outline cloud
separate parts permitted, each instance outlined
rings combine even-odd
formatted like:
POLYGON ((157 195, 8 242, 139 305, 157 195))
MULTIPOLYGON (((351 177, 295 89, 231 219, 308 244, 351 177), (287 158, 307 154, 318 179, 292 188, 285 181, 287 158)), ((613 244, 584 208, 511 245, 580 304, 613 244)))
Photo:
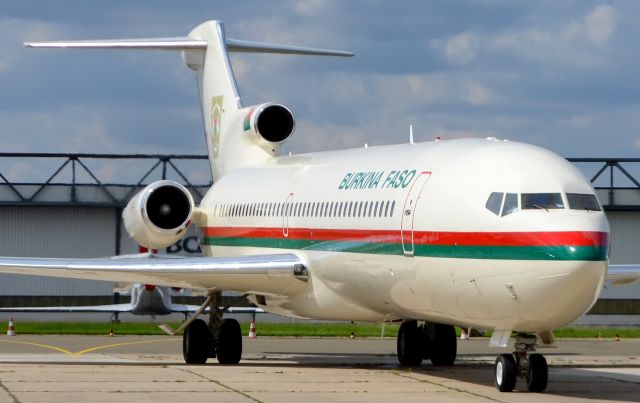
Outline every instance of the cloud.
POLYGON ((607 64, 607 55, 604 51, 614 35, 617 26, 615 9, 608 5, 599 5, 581 18, 569 18, 559 22, 553 18, 550 22, 521 28, 505 30, 489 34, 482 34, 475 32, 465 32, 442 38, 431 40, 431 47, 439 51, 448 62, 455 64, 467 64, 483 56, 492 57, 499 55, 506 55, 546 65, 569 65, 584 68, 600 67, 607 64))
POLYGON ((28 19, 4 17, 0 17, 0 74, 8 71, 16 67, 16 63, 20 60, 20 53, 24 51, 23 46, 23 42, 31 40, 47 40, 55 37, 60 38, 67 31, 63 26, 46 22, 28 19))
POLYGON ((317 16, 318 14, 327 12, 329 8, 329 2, 325 0, 303 0, 295 3, 294 10, 296 14, 301 16, 310 17, 317 16))
POLYGON ((584 21, 584 25, 587 36, 592 43, 596 45, 604 45, 610 40, 616 28, 616 21, 615 10, 609 5, 604 4, 596 7, 592 12, 588 14, 584 21))
POLYGON ((451 62, 461 64, 466 64, 472 61, 476 56, 480 46, 480 40, 475 33, 468 32, 457 34, 445 39, 440 39, 432 40, 431 44, 434 48, 439 49, 444 52, 446 59, 451 62))

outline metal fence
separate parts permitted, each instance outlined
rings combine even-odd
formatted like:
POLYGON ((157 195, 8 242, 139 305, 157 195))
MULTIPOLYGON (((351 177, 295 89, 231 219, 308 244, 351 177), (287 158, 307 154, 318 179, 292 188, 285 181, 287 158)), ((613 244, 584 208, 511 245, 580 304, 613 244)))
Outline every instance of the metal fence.
POLYGON ((156 179, 166 179, 171 175, 191 190, 197 200, 203 198, 203 192, 212 185, 207 155, 152 155, 130 154, 82 154, 60 153, 0 153, 0 160, 8 163, 8 167, 0 168, 0 205, 54 205, 110 207, 123 207, 134 193, 143 186, 156 179), (127 178, 119 177, 117 184, 100 177, 95 168, 91 168, 89 161, 107 163, 116 165, 124 161, 140 163, 150 167, 138 174, 127 174, 127 178), (41 168, 47 173, 44 180, 27 179, 23 180, 11 179, 4 171, 11 169, 11 163, 28 161, 34 166, 47 165, 41 168), (208 181, 204 183, 194 183, 179 165, 185 161, 198 163, 200 170, 207 173, 208 181), (45 160, 49 164, 41 164, 45 160))

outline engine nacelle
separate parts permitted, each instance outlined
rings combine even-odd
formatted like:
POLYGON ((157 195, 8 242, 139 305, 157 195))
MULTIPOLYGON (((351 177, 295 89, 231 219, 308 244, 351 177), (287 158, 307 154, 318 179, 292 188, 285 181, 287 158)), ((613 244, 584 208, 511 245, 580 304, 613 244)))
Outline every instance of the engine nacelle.
POLYGON ((282 105, 273 103, 265 103, 247 108, 243 123, 243 129, 245 133, 249 132, 260 145, 272 147, 283 142, 293 134, 295 127, 295 121, 293 115, 289 109, 282 105))
POLYGON ((123 211, 122 215, 125 228, 130 237, 134 239, 139 245, 152 249, 163 248, 173 244, 183 237, 191 222, 195 206, 193 199, 189 191, 182 185, 173 181, 163 180, 150 184, 134 196, 129 202, 123 211))

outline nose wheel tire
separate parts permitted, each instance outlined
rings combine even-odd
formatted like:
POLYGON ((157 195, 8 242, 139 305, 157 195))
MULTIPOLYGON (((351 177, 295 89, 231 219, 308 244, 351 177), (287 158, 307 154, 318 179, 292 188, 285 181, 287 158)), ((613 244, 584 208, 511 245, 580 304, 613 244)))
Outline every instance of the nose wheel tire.
POLYGON ((184 359, 187 364, 205 364, 208 358, 208 353, 211 340, 211 335, 205 320, 197 319, 192 322, 185 330, 183 337, 183 355, 184 359))
POLYGON ((514 357, 510 354, 502 354, 495 360, 495 375, 494 379, 496 388, 501 392, 512 392, 515 387, 517 376, 517 369, 514 357))
POLYGON ((546 360, 542 354, 531 354, 529 357, 529 366, 526 378, 528 391, 537 393, 542 392, 546 389, 548 381, 548 366, 546 360))

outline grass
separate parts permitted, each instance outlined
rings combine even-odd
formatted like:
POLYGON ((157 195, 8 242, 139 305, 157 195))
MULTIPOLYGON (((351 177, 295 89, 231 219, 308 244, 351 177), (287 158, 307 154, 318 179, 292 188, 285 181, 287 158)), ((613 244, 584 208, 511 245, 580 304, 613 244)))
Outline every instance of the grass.
MULTIPOLYGON (((165 335, 163 331, 159 329, 155 323, 138 322, 114 324, 110 323, 82 322, 21 322, 16 324, 16 334, 70 334, 107 335, 112 331, 117 335, 165 335)), ((352 331, 356 337, 379 337, 381 333, 380 323, 263 323, 259 321, 256 323, 258 336, 295 337, 350 337, 352 331)), ((554 332, 557 338, 614 338, 617 334, 622 338, 640 338, 640 327, 568 327, 559 329, 554 332)), ((394 323, 385 325, 384 337, 396 337, 399 325, 394 323)), ((249 330, 249 323, 241 323, 243 334, 247 335, 249 330)), ((178 328, 179 323, 170 323, 174 328, 178 328)), ((484 337, 489 337, 491 332, 487 332, 484 337)), ((0 327, 4 331, 6 331, 6 323, 4 328, 0 327)))

